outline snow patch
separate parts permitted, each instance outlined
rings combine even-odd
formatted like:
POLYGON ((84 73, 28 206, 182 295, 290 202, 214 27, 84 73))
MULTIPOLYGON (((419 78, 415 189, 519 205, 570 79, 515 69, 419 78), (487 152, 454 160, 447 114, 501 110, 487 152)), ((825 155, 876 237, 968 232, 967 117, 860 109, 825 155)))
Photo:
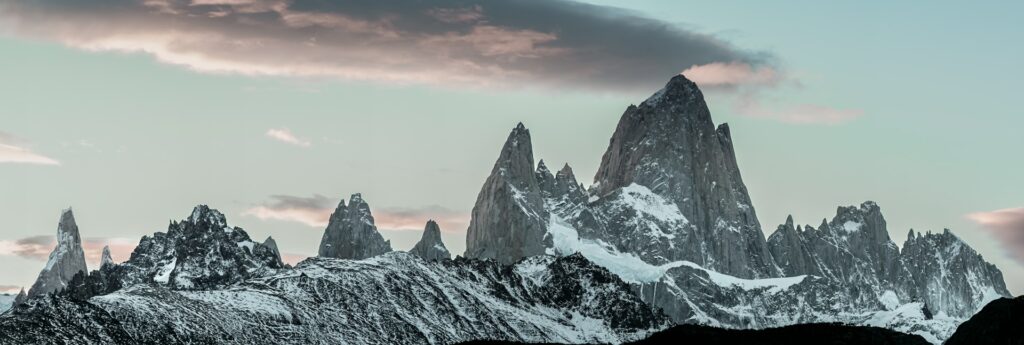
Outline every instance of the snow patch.
POLYGON ((885 306, 886 310, 895 310, 900 304, 898 296, 891 290, 887 290, 879 297, 879 301, 885 306))
POLYGON ((156 282, 165 284, 168 283, 171 274, 176 266, 176 256, 171 261, 160 270, 153 278, 156 282))
POLYGON ((794 285, 801 283, 807 276, 803 275, 791 277, 756 279, 746 279, 720 273, 706 269, 699 265, 688 261, 681 261, 682 265, 686 266, 706 272, 709 276, 710 280, 717 285, 724 287, 737 287, 747 291, 752 290, 767 289, 769 293, 776 293, 784 291, 794 285))
POLYGON ((843 228, 846 232, 850 233, 859 231, 863 226, 863 223, 852 221, 847 221, 843 224, 843 228))
POLYGON ((612 246, 599 240, 581 239, 576 229, 557 216, 551 215, 548 227, 548 235, 552 237, 553 243, 553 248, 548 248, 547 254, 566 256, 579 252, 589 260, 600 266, 604 267, 627 282, 637 283, 654 282, 660 280, 667 270, 679 266, 682 262, 675 262, 662 265, 653 265, 646 262, 631 253, 622 253, 612 246))

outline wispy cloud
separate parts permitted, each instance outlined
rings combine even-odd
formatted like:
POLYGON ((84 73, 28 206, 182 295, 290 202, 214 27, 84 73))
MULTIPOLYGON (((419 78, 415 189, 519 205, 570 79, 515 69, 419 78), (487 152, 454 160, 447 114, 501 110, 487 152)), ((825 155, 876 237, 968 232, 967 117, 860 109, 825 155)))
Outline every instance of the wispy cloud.
POLYGON ((741 115, 758 118, 768 119, 795 124, 812 124, 837 125, 851 121, 863 115, 863 111, 859 109, 845 109, 813 104, 802 104, 790 105, 786 104, 774 107, 763 104, 758 95, 745 94, 740 96, 734 105, 734 110, 741 115))
POLYGON ((85 50, 147 53, 162 62, 184 66, 199 72, 332 78, 400 83, 438 84, 472 87, 483 85, 510 86, 550 85, 592 89, 637 91, 650 89, 691 66, 746 65, 757 71, 769 71, 771 54, 743 50, 722 39, 627 10, 564 0, 505 1, 501 0, 446 0, 423 2, 391 1, 235 0, 201 0, 89 1, 40 0, 2 3, 0 13, 15 35, 55 41, 85 50))
MULTIPOLYGON (((334 210, 339 200, 326 197, 317 193, 310 197, 304 197, 285 195, 273 195, 269 197, 274 201, 253 207, 244 211, 243 215, 253 216, 262 220, 275 220, 296 222, 315 228, 324 228, 328 224, 330 216, 334 210)), ((469 218, 468 212, 454 210, 435 205, 431 205, 419 207, 398 207, 376 208, 371 205, 371 212, 374 216, 375 224, 379 229, 398 230, 422 230, 427 220, 432 219, 439 223, 443 231, 463 231, 468 226, 469 218)))
POLYGON ((777 70, 769 66, 753 66, 747 63, 735 62, 716 62, 708 64, 691 66, 681 73, 695 83, 704 88, 733 88, 743 86, 761 86, 774 85, 780 81, 781 76, 777 70))
POLYGON ((272 202, 250 208, 244 211, 243 215, 253 216, 262 220, 274 220, 298 222, 313 227, 321 228, 326 226, 337 201, 315 193, 312 197, 304 197, 285 195, 271 195, 272 202))
POLYGON ((28 164, 51 165, 61 165, 58 161, 52 158, 36 153, 25 147, 23 141, 16 137, 6 133, 0 132, 0 163, 15 163, 28 164))
POLYGON ((12 294, 16 294, 20 292, 22 288, 22 286, 10 285, 0 285, 0 293, 12 294))
POLYGON ((1009 255, 1020 263, 1024 265, 1024 207, 1020 208, 1013 208, 984 212, 970 213, 967 217, 980 225, 997 239, 1002 247, 1009 255))
MULTIPOLYGON (((55 236, 32 236, 14 240, 0 240, 0 256, 16 256, 34 260, 45 261, 56 246, 55 236)), ((89 267, 94 268, 98 266, 100 261, 103 247, 109 245, 112 258, 118 262, 127 260, 137 244, 137 240, 122 238, 105 238, 93 237, 82 239, 82 247, 89 267)))
POLYGON ((268 137, 278 141, 297 146, 304 147, 310 147, 312 144, 310 140, 298 137, 288 129, 286 128, 275 129, 273 128, 266 131, 265 134, 268 137))

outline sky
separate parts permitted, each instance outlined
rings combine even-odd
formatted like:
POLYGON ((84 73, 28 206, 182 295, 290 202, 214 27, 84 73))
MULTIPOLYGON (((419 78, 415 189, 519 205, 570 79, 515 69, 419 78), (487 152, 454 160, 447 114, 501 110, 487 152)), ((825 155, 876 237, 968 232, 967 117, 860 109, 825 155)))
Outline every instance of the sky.
POLYGON ((345 2, 257 0, 109 0, 90 2, 41 0, 0 4, 0 218, 0 293, 30 286, 52 246, 61 209, 73 207, 91 266, 98 264, 100 247, 110 244, 115 261, 125 260, 141 236, 165 230, 169 220, 185 219, 196 204, 209 204, 258 241, 273 235, 288 262, 315 254, 328 215, 339 201, 359 192, 370 204, 380 230, 398 251, 412 248, 428 218, 438 219, 447 248, 459 255, 464 249, 468 214, 508 132, 521 120, 531 131, 535 156, 554 168, 569 163, 582 183, 590 183, 620 115, 628 105, 639 103, 680 72, 702 85, 715 121, 730 123, 741 170, 766 235, 791 214, 799 224, 815 224, 834 215, 836 207, 874 200, 882 207, 892 239, 901 246, 909 229, 938 232, 947 227, 1002 270, 1012 294, 1024 293, 1024 135, 1024 114, 1018 104, 1024 52, 1020 2, 838 2, 548 1, 447 0, 413 5, 388 0, 358 5, 345 2))

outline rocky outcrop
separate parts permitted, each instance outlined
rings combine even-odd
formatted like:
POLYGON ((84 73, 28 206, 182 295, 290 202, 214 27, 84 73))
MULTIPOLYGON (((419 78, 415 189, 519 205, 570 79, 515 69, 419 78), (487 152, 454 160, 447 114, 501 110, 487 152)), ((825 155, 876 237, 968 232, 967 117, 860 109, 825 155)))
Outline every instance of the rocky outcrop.
POLYGON ((916 234, 911 230, 901 252, 901 256, 913 280, 915 299, 924 303, 935 313, 941 312, 956 318, 967 318, 973 315, 990 301, 997 298, 1012 296, 1007 289, 1001 271, 993 265, 985 261, 983 257, 946 228, 942 233, 929 233, 916 234))
POLYGON ((715 127, 701 92, 694 83, 679 75, 672 78, 665 87, 639 105, 628 107, 622 116, 599 166, 591 192, 596 197, 604 198, 632 185, 638 185, 671 202, 692 227, 683 227, 667 233, 670 250, 664 250, 662 242, 648 243, 617 237, 618 226, 630 224, 615 224, 602 228, 600 223, 579 223, 580 228, 595 227, 593 235, 609 242, 622 251, 641 254, 643 260, 654 263, 681 260, 687 260, 720 272, 746 278, 779 276, 780 272, 773 262, 736 162, 730 131, 726 124, 715 127))
POLYGON ((269 235, 263 242, 262 244, 270 250, 278 263, 282 266, 285 266, 282 259, 281 254, 279 250, 275 240, 269 235))
POLYGON ((17 306, 21 304, 27 299, 27 295, 25 290, 23 287, 16 296, 13 301, 12 306, 17 306))
POLYGON ((846 302, 852 306, 843 310, 894 310, 913 303, 920 304, 931 314, 941 314, 944 318, 965 319, 990 300, 1003 296, 1009 296, 1001 272, 948 230, 940 234, 916 234, 911 230, 901 252, 890 238, 885 220, 877 203, 869 201, 857 206, 838 207, 836 216, 830 221, 825 221, 816 229, 810 225, 795 229, 791 217, 770 236, 768 243, 776 262, 788 276, 811 275, 828 279, 846 302))
POLYGON ((834 280, 850 287, 850 293, 856 299, 876 299, 887 291, 894 292, 900 301, 909 302, 914 294, 911 287, 910 274, 905 267, 898 248, 889 237, 886 222, 877 204, 869 201, 857 206, 838 207, 836 216, 829 222, 825 221, 816 229, 808 225, 801 231, 793 230, 792 219, 787 219, 787 223, 771 235, 768 242, 776 261, 788 276, 803 275, 814 275, 834 280))
POLYGON ((105 245, 102 250, 101 257, 100 266, 101 268, 110 265, 114 264, 113 260, 110 253, 109 246, 105 245))
POLYGON ((520 123, 510 133, 492 170, 481 190, 472 211, 472 218, 468 229, 466 256, 470 258, 485 258, 508 264, 513 263, 523 258, 543 254, 551 241, 545 238, 549 214, 545 206, 541 188, 534 173, 534 162, 530 132, 520 123))
POLYGON ((371 213, 370 208, 358 192, 350 196, 349 204, 346 206, 343 199, 332 214, 320 244, 318 255, 324 257, 359 260, 376 256, 392 251, 390 241, 384 239, 378 231, 371 213))
POLYGON ((174 289, 206 289, 226 286, 251 277, 272 272, 283 267, 279 258, 271 248, 252 240, 243 229, 229 226, 223 214, 205 205, 195 206, 191 215, 185 220, 171 222, 166 233, 158 232, 151 236, 144 236, 127 261, 101 267, 102 281, 87 281, 83 284, 102 286, 96 293, 105 293, 121 287, 142 283, 153 284, 174 289))
POLYGON ((81 237, 71 209, 63 210, 57 229, 56 246, 50 254, 46 265, 40 273, 37 279, 28 292, 28 298, 52 293, 64 289, 73 277, 80 272, 87 272, 84 252, 81 245, 81 237))
POLYGON ((451 255, 443 243, 439 226, 435 221, 429 220, 426 224, 422 237, 409 252, 429 261, 451 260, 451 255))

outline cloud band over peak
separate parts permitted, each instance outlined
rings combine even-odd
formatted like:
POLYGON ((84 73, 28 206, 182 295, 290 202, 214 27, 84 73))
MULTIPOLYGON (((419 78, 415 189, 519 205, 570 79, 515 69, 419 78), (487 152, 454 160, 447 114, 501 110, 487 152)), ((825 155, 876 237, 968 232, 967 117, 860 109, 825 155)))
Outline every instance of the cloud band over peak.
POLYGON ((99 1, 39 0, 0 4, 0 14, 16 35, 56 41, 85 50, 139 52, 155 56, 158 60, 204 72, 335 78, 407 83, 514 86, 549 85, 612 90, 648 90, 691 66, 746 66, 760 72, 766 55, 744 51, 714 36, 691 31, 625 10, 562 0, 499 1, 489 0, 412 2, 389 0, 363 2, 296 0, 103 0, 99 1))

